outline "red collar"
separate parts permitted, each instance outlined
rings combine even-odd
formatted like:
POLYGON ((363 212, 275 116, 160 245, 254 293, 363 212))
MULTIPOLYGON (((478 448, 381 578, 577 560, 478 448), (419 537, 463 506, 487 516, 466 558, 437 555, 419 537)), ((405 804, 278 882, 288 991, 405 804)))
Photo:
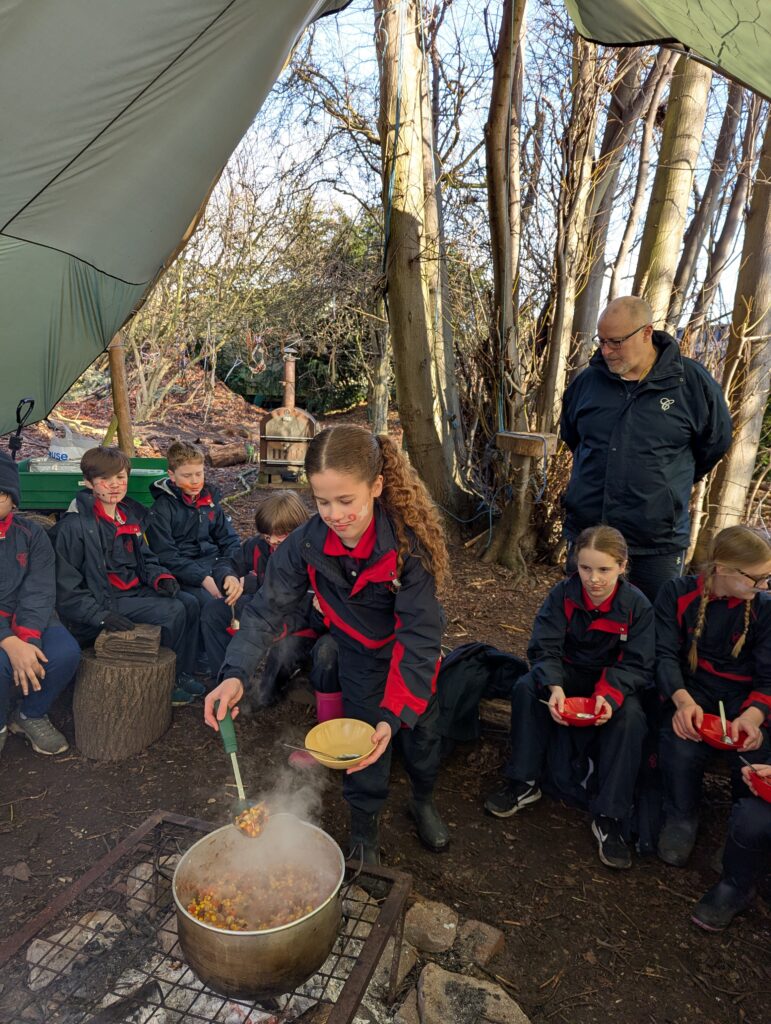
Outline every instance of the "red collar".
POLYGON ((5 518, 0 520, 0 539, 5 539, 6 535, 12 524, 13 520, 13 510, 5 518))
POLYGON ((127 520, 125 514, 121 512, 119 505, 116 506, 114 518, 108 515, 100 499, 95 499, 94 504, 94 508, 95 516, 102 519, 114 526, 118 526, 125 525, 127 520))
POLYGON ((361 559, 368 559, 373 553, 375 547, 376 537, 375 516, 371 521, 353 549, 346 547, 332 529, 328 527, 323 549, 324 554, 340 557, 345 556, 361 559))
POLYGON ((180 489, 180 493, 183 501, 188 506, 197 508, 202 507, 213 506, 214 503, 211 495, 205 488, 196 495, 188 495, 180 489))
POLYGON ((611 611, 613 602, 619 588, 619 584, 617 580, 617 584, 611 594, 599 605, 594 605, 588 593, 585 588, 581 585, 583 603, 586 610, 603 613, 607 613, 611 611))

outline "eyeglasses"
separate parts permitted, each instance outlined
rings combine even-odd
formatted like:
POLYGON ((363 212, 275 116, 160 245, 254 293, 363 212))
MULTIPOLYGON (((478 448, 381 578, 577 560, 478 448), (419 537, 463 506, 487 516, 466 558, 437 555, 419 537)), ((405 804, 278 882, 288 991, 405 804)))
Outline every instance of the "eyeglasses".
POLYGON ((607 346, 613 348, 619 348, 631 337, 648 326, 648 324, 644 324, 630 332, 626 335, 620 338, 604 338, 597 334, 593 335, 593 342, 600 347, 607 346))
POLYGON ((759 576, 755 576, 744 571, 736 567, 731 567, 737 572, 752 582, 754 587, 757 589, 765 583, 767 588, 771 588, 771 575, 765 574, 759 576))

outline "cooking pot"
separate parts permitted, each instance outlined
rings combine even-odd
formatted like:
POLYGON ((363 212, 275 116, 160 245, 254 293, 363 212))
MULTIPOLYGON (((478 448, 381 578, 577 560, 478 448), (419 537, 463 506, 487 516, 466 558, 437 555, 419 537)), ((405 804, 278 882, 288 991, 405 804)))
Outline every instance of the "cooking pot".
POLYGON ((290 992, 307 979, 322 965, 331 951, 340 928, 342 913, 340 890, 345 870, 344 855, 335 841, 322 830, 290 814, 273 814, 259 839, 249 838, 233 825, 224 826, 199 840, 182 856, 174 873, 172 887, 176 910, 179 941, 188 966, 206 986, 227 997, 259 1000, 290 992), (225 931, 198 919, 186 909, 204 888, 215 888, 224 877, 244 876, 244 891, 258 884, 260 876, 276 869, 312 877, 320 901, 309 913, 287 924, 260 930, 225 931))

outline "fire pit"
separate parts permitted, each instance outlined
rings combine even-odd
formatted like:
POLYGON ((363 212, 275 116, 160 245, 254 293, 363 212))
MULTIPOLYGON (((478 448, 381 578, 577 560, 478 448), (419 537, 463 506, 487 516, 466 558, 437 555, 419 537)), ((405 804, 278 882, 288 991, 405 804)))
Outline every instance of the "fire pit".
MULTIPOLYGON (((405 903, 410 887, 410 876, 380 868, 364 867, 359 876, 343 887, 343 925, 329 956, 314 975, 291 992, 259 1002, 229 999, 208 989, 188 967, 178 941, 171 881, 176 865, 187 849, 216 825, 160 811, 148 819, 22 929, 0 945, 0 1024, 255 1024, 316 1020, 331 1024, 351 1024, 389 939, 395 937, 391 976, 393 1001, 405 903)), ((348 864, 350 875, 359 865, 348 864)))
POLYGON ((317 420, 309 413, 295 406, 296 353, 288 349, 284 355, 284 406, 267 413, 260 423, 260 471, 262 482, 270 484, 293 482, 298 480, 303 469, 306 450, 317 429, 317 420))

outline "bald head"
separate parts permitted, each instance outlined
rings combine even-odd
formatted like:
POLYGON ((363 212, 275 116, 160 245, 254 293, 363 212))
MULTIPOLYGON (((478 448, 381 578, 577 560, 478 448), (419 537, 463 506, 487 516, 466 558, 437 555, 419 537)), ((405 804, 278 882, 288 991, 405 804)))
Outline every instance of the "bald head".
POLYGON ((647 301, 637 296, 622 296, 611 301, 600 316, 600 322, 607 317, 614 321, 619 318, 623 318, 631 323, 644 324, 652 323, 653 317, 653 310, 647 301))
POLYGON ((637 379, 648 372, 655 361, 656 353, 652 338, 653 334, 652 322, 653 312, 648 302, 638 296, 623 296, 612 301, 601 314, 598 321, 598 337, 604 341, 599 345, 605 362, 611 372, 628 379, 637 379))

